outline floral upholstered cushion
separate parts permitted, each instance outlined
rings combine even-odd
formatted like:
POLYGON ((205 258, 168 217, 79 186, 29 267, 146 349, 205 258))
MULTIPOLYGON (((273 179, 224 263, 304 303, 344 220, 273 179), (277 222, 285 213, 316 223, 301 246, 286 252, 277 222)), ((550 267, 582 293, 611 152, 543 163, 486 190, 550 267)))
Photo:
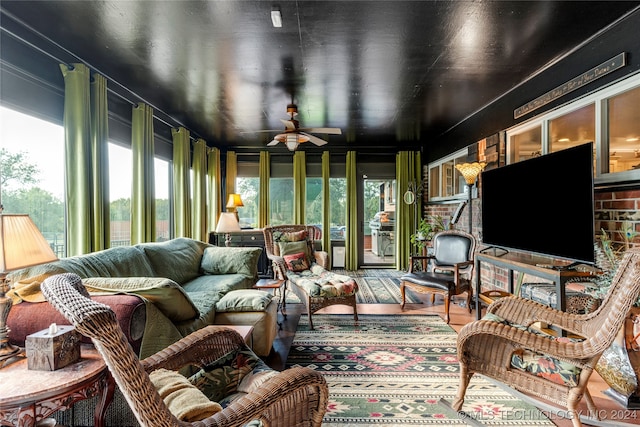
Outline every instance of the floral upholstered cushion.
MULTIPOLYGON (((547 355, 528 350, 518 349, 513 354, 511 360, 511 366, 518 369, 549 380, 555 383, 572 387, 578 384, 581 368, 569 363, 547 355)), ((583 340, 582 338, 558 337, 547 334, 540 330, 512 323, 492 313, 488 313, 483 319, 497 322, 548 338, 554 340, 568 342, 579 342, 583 340)))
POLYGON ((224 407, 241 395, 238 393, 246 393, 254 390, 271 376, 278 373, 272 369, 246 346, 243 350, 229 353, 212 364, 201 369, 190 377, 189 381, 204 393, 210 400, 218 402, 224 407))
POLYGON ((358 289, 356 281, 351 277, 334 273, 325 269, 321 266, 314 263, 309 270, 298 272, 288 272, 287 278, 297 286, 306 291, 310 297, 325 297, 348 296, 353 295, 358 289))

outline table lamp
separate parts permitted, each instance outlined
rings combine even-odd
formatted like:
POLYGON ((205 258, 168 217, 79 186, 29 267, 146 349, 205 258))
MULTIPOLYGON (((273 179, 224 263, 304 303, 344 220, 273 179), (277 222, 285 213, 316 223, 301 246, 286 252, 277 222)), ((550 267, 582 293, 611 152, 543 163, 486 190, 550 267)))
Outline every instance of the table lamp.
POLYGON ((237 212, 237 208, 239 207, 243 207, 244 205, 240 195, 235 193, 234 193, 229 194, 229 195, 226 207, 228 212, 236 213, 235 214, 236 218, 239 223, 239 217, 237 212))
POLYGON ((223 212, 220 217, 218 221, 216 229, 216 233, 225 233, 225 246, 229 247, 231 243, 231 238, 230 233, 233 232, 241 231, 238 220, 237 221, 236 213, 232 212, 223 212))
POLYGON ((474 162, 472 163, 467 163, 457 164, 456 168, 463 176, 468 187, 468 195, 469 217, 469 234, 472 234, 472 226, 473 222, 472 211, 472 188, 476 181, 478 176, 487 164, 483 162, 474 162))
POLYGON ((14 270, 58 260, 56 256, 48 243, 28 215, 24 214, 3 214, 0 207, 0 368, 6 361, 22 353, 21 349, 9 343, 9 330, 6 324, 13 300, 5 295, 11 288, 10 283, 6 279, 7 273, 14 270))

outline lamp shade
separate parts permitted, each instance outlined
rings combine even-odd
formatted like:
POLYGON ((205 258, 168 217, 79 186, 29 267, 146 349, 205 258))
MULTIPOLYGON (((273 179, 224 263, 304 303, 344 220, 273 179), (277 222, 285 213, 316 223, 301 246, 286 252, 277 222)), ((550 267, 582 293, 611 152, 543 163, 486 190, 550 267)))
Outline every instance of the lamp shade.
POLYGON ((223 212, 220 217, 218 221, 216 229, 216 233, 227 233, 241 231, 238 221, 235 214, 231 212, 223 212))
POLYGON ((0 214, 0 273, 5 273, 14 270, 57 260, 56 256, 49 244, 28 215, 24 214, 0 214))
POLYGON ((487 164, 483 162, 474 162, 472 163, 468 163, 456 164, 456 168, 463 176, 466 182, 470 186, 474 184, 478 176, 487 164))
POLYGON ((226 207, 229 208, 243 207, 244 205, 243 203, 240 195, 235 193, 231 193, 230 195, 229 193, 228 201, 226 207))

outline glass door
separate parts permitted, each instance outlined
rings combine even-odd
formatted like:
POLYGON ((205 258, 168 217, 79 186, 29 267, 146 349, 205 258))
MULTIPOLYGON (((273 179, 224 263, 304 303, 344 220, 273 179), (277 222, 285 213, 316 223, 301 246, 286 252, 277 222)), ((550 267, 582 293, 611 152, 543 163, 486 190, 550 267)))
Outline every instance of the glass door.
POLYGON ((362 235, 360 248, 363 248, 361 264, 363 267, 380 266, 386 267, 395 265, 395 209, 396 203, 395 180, 385 179, 376 179, 365 176, 363 180, 362 221, 362 235))

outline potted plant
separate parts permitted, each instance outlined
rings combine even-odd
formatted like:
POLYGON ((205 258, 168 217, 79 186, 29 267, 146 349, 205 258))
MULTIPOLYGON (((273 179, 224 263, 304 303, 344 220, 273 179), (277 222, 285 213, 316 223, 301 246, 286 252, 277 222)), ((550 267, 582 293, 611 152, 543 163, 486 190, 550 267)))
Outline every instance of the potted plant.
POLYGON ((429 216, 420 219, 416 232, 409 237, 412 244, 420 253, 427 246, 437 232, 447 229, 446 228, 442 217, 429 215, 429 216))

